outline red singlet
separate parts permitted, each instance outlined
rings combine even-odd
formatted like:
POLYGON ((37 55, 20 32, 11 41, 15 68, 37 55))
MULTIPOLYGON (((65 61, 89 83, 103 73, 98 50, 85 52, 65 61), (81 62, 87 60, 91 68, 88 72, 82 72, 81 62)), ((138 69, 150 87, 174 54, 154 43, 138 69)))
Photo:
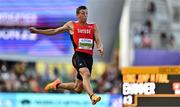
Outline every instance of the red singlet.
POLYGON ((90 24, 84 25, 83 26, 78 23, 80 22, 73 22, 74 28, 74 35, 71 35, 71 39, 73 43, 74 49, 77 52, 81 52, 86 53, 91 55, 93 54, 94 42, 94 26, 95 26, 94 24, 90 24))

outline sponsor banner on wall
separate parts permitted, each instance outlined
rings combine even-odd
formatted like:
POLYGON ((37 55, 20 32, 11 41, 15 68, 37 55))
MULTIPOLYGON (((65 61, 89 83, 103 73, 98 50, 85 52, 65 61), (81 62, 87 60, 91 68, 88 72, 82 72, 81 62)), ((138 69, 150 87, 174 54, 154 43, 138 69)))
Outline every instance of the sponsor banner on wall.
MULTIPOLYGON (((31 93, 0 93, 0 107, 92 107, 92 105, 88 95, 84 94, 53 94, 31 93)), ((122 107, 122 95, 116 95, 104 94, 99 95, 101 96, 102 100, 96 104, 96 107, 122 107)))

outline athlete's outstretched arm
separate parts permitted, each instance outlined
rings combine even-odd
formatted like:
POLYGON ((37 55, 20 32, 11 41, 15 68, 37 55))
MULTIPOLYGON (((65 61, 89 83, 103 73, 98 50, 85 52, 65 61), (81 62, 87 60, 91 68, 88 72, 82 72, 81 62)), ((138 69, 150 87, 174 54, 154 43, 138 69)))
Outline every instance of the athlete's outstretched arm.
POLYGON ((63 33, 63 32, 71 30, 70 29, 69 24, 73 23, 71 22, 73 21, 70 21, 66 23, 61 27, 60 27, 53 29, 47 29, 45 30, 37 29, 34 27, 30 27, 29 29, 32 33, 36 33, 48 35, 54 35, 59 33, 63 33))
POLYGON ((100 35, 99 31, 96 25, 95 26, 95 40, 97 48, 100 54, 103 55, 104 51, 103 46, 100 35))

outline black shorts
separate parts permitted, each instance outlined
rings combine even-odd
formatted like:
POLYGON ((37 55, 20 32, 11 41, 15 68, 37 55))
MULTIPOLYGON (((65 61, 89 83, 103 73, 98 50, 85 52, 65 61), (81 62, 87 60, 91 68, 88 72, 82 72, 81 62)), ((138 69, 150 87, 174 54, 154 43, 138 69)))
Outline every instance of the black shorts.
POLYGON ((85 53, 79 52, 75 52, 72 59, 73 66, 76 68, 77 72, 77 78, 80 80, 82 80, 82 75, 81 77, 79 69, 83 67, 85 67, 89 69, 90 74, 91 74, 93 62, 93 58, 92 55, 87 54, 85 53))

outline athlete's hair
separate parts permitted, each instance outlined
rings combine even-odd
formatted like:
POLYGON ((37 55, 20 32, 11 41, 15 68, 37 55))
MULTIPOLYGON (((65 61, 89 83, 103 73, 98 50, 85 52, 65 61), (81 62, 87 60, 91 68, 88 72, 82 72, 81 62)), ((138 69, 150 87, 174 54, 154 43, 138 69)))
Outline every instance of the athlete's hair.
POLYGON ((86 10, 88 8, 85 6, 79 6, 76 10, 76 14, 79 14, 80 10, 86 10))

